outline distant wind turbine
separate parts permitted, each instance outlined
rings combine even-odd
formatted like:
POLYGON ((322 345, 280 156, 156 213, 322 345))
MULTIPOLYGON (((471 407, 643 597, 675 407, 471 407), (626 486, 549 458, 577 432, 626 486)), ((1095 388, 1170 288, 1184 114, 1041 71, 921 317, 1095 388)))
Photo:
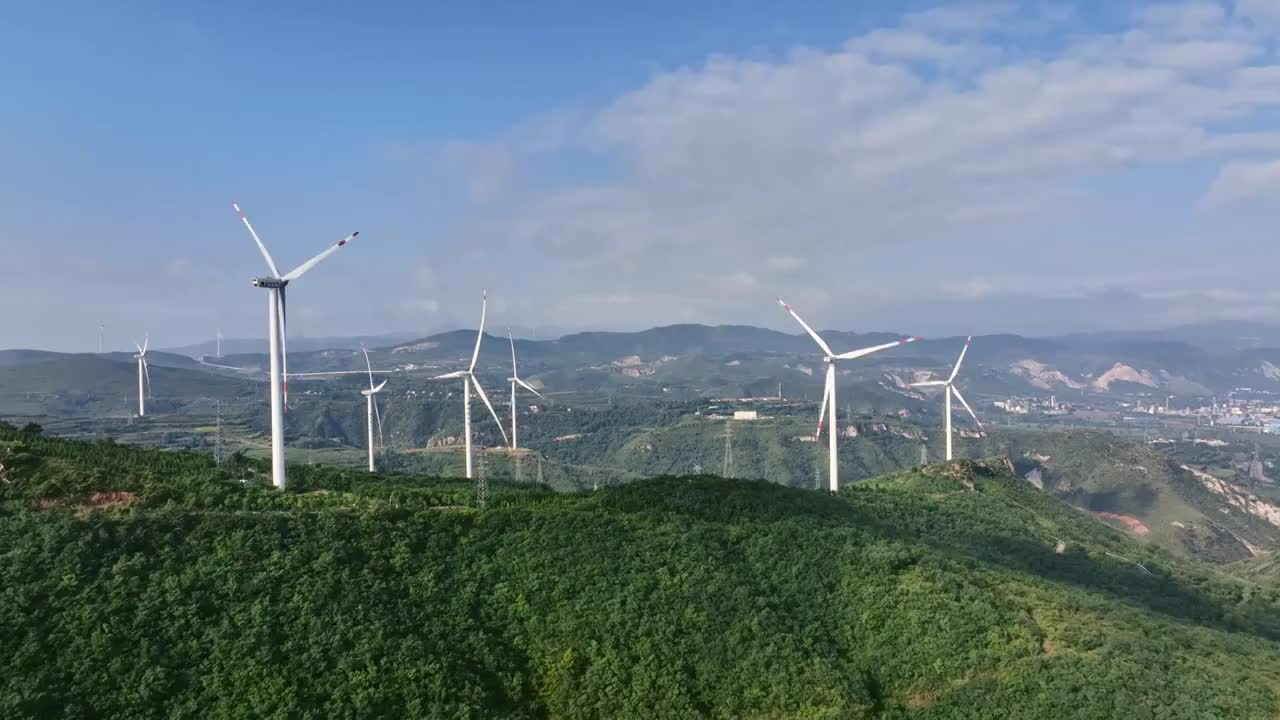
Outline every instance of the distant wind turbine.
POLYGON ((144 337, 144 341, 141 345, 135 344, 139 352, 133 357, 137 360, 138 370, 138 396, 139 408, 138 413, 139 417, 145 416, 145 403, 146 393, 150 386, 149 369, 145 357, 149 343, 149 333, 144 337))
POLYGON ((237 204, 233 203, 233 207, 256 243, 267 265, 271 276, 252 279, 253 286, 268 290, 271 415, 272 441, 271 445, 273 486, 282 490, 286 484, 283 445, 283 413, 287 406, 287 315, 286 288, 290 282, 299 278, 320 262, 358 236, 359 232, 354 232, 288 273, 281 275, 268 251, 237 204))
POLYGON ((540 398, 545 399, 543 395, 518 376, 516 361, 516 356, 513 337, 509 328, 508 332, 512 355, 513 376, 508 380, 511 384, 511 423, 512 431, 510 442, 512 450, 518 449, 517 413, 517 385, 525 388, 540 398))
POLYGON ((952 419, 952 409, 951 398, 953 394, 960 402, 976 423, 980 431, 984 431, 983 425, 957 388, 954 384, 972 339, 969 335, 949 377, 945 380, 928 381, 910 384, 910 387, 945 387, 944 419, 946 440, 945 445, 945 456, 947 461, 953 460, 952 419))
POLYGON ((829 438, 829 490, 835 493, 838 489, 838 444, 836 380, 835 364, 839 360, 850 360, 919 340, 915 336, 892 342, 838 354, 834 353, 823 339, 788 305, 779 297, 778 302, 802 327, 815 341, 824 354, 824 360, 827 364, 825 386, 815 439, 820 436, 824 419, 830 409, 828 434, 829 438))
POLYGON ((99 330, 98 345, 98 354, 103 354, 103 338, 105 326, 101 321, 98 330, 99 330))
POLYGON ((222 356, 222 351, 221 347, 223 336, 221 329, 219 328, 216 333, 216 357, 220 359, 222 356))
POLYGON ((382 390, 387 383, 385 379, 375 387, 371 366, 367 350, 362 347, 362 351, 365 357, 369 381, 370 389, 360 391, 366 397, 367 403, 368 466, 369 472, 375 472, 374 422, 376 417, 379 442, 379 446, 382 446, 382 428, 380 416, 376 401, 375 395, 382 390))
POLYGON ((501 422, 483 389, 474 375, 474 369, 477 362, 483 336, 487 302, 487 290, 482 293, 482 311, 477 338, 470 364, 467 370, 453 372, 433 377, 432 380, 463 379, 463 398, 466 477, 470 480, 473 476, 470 394, 473 387, 497 424, 505 444, 510 445, 501 422))

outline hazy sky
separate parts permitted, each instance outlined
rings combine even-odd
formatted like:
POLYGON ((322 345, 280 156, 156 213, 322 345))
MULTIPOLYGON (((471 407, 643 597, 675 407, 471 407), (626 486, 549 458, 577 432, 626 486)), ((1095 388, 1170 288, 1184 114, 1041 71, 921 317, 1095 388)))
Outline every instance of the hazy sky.
POLYGON ((772 299, 780 293, 818 326, 931 334, 1004 331, 1040 334, 1230 318, 1280 320, 1280 291, 1274 288, 1280 196, 1280 1, 1145 3, 653 2, 615 11, 611 3, 10 2, 0 6, 0 303, 0 345, 94 350, 100 319, 111 347, 124 348, 148 329, 161 347, 225 335, 265 336, 266 294, 248 284, 264 265, 229 204, 238 200, 285 270, 354 229, 361 238, 290 288, 292 336, 473 327, 481 288, 490 288, 492 322, 544 327, 629 329, 676 322, 747 323, 796 330, 772 299))

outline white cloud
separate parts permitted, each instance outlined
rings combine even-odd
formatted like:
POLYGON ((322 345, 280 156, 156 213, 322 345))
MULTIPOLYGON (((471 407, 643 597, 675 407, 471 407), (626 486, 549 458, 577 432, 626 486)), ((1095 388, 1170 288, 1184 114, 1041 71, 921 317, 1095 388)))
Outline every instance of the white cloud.
POLYGON ((995 51, 991 48, 977 48, 973 46, 945 42, 918 31, 881 29, 873 31, 850 42, 846 49, 855 52, 860 52, 878 58, 912 61, 944 61, 952 63, 966 59, 974 60, 995 51))
POLYGON ((1262 196, 1270 196, 1276 200, 1280 200, 1280 159, 1264 162, 1255 162, 1235 161, 1224 166, 1213 183, 1205 199, 1205 203, 1212 208, 1220 208, 1262 196))
POLYGON ((1280 0, 1236 0, 1235 15, 1272 28, 1280 26, 1280 0))
POLYGON ((1236 67, 1261 51, 1259 47, 1242 42, 1195 40, 1153 45, 1148 51, 1148 57, 1153 65, 1162 66, 1191 71, 1208 71, 1236 67))
POLYGON ((1139 23, 1176 36, 1193 36, 1220 29, 1226 17, 1226 12, 1221 4, 1214 2, 1194 2, 1156 2, 1143 7, 1137 12, 1139 23))
POLYGON ((903 19, 904 26, 942 35, 971 34, 993 29, 1016 14, 1018 7, 1014 2, 989 2, 955 7, 939 7, 907 14, 903 19))
POLYGON ((414 315, 435 315, 441 312, 441 305, 437 300, 429 298, 408 301, 404 305, 404 309, 407 314, 414 315))
MULTIPOLYGON (((1254 154, 1280 147, 1280 132, 1266 127, 1266 113, 1280 106, 1280 65, 1273 64, 1267 38, 1237 17, 1213 2, 1148 5, 1125 27, 1110 32, 1084 31, 1071 13, 1038 11, 1009 3, 947 7, 905 16, 901 23, 852 37, 834 49, 798 47, 769 59, 713 55, 701 64, 659 72, 647 82, 563 124, 547 152, 586 152, 611 171, 588 182, 522 184, 516 198, 470 227, 468 239, 478 244, 508 244, 553 261, 543 280, 548 294, 568 285, 613 316, 660 323, 663 293, 682 298, 677 314, 738 321, 756 317, 743 303, 754 294, 796 297, 819 284, 827 295, 809 306, 842 318, 859 311, 858 300, 901 298, 905 286, 927 295, 940 289, 921 285, 916 275, 951 268, 983 278, 970 294, 1019 278, 1097 272, 1096 264, 1055 262, 1061 252, 1144 263, 1164 237, 1163 218, 1127 199, 1120 177, 1151 170, 1190 174, 1193 162, 1258 163, 1254 154), (1030 21, 1074 24, 1048 44, 1030 21)), ((1260 191, 1271 180, 1251 165, 1228 164, 1205 200, 1214 207, 1260 191)))
POLYGON ((948 294, 965 300, 975 300, 992 295, 995 291, 995 287, 990 279, 977 277, 958 284, 953 283, 943 284, 943 290, 948 294))
POLYGON ((789 273, 800 269, 804 264, 804 259, 791 255, 779 255, 766 258, 765 263, 766 268, 771 271, 777 273, 789 273))

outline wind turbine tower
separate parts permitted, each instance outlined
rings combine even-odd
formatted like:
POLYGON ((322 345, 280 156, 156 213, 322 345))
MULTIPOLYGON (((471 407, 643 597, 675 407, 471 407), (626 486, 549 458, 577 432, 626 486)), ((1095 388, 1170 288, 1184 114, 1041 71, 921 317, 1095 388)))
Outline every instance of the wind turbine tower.
POLYGON ((778 302, 801 326, 816 343, 823 353, 827 365, 825 387, 815 440, 820 436, 823 422, 830 410, 828 433, 829 437, 829 490, 835 493, 838 489, 838 439, 837 414, 836 373, 835 368, 837 361, 856 359, 870 354, 916 341, 916 336, 892 342, 838 354, 831 350, 827 343, 788 305, 779 297, 778 302))
POLYGON ((138 370, 138 416, 141 417, 145 416, 145 406, 146 390, 150 387, 149 370, 145 357, 149 343, 149 333, 144 338, 143 344, 139 345, 135 344, 139 352, 133 357, 137 360, 138 370))
POLYGON ((368 459, 368 472, 376 472, 375 463, 374 425, 376 419, 378 435, 378 445, 382 446, 382 429, 380 415, 375 397, 387 383, 385 379, 375 387, 367 349, 362 348, 368 372, 369 384, 369 389, 360 391, 367 399, 367 437, 368 459))
POLYGON ((518 376, 514 341, 510 329, 508 329, 509 339, 511 349, 513 374, 509 379, 511 391, 511 425, 512 431, 510 439, 511 450, 518 450, 517 407, 517 385, 526 389, 541 399, 546 400, 544 396, 518 376))
POLYGON ((954 383, 973 337, 969 335, 949 377, 945 380, 929 381, 911 384, 910 387, 943 387, 945 391, 944 418, 945 428, 945 453, 947 461, 951 461, 953 457, 952 424, 952 406, 951 399, 953 395, 958 399, 977 425, 980 431, 984 430, 981 423, 954 383))
POLYGON ((468 369, 449 373, 433 377, 432 380, 463 379, 463 401, 466 478, 473 479, 471 414, 470 407, 470 395, 473 387, 497 424, 505 445, 510 445, 502 424, 482 387, 475 378, 474 371, 483 338, 485 318, 487 310, 487 290, 482 293, 482 310, 479 329, 472 357, 468 369))
POLYGON ((280 274, 270 254, 237 204, 231 204, 257 245, 271 275, 251 280, 253 285, 268 291, 268 341, 270 376, 270 395, 272 440, 271 447, 273 485, 278 489, 284 489, 286 480, 283 440, 283 414, 287 406, 287 313, 286 288, 293 281, 299 278, 336 251, 358 236, 359 232, 354 232, 286 274, 280 274))

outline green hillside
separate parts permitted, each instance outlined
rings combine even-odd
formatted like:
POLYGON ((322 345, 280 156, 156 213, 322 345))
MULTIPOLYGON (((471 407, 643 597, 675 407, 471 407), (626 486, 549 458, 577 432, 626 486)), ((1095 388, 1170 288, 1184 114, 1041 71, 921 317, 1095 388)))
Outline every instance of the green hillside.
MULTIPOLYGON (((98 416, 128 414, 137 411, 137 366, 132 360, 115 360, 106 356, 80 354, 76 355, 55 355, 49 358, 16 364, 0 364, 0 413, 10 414, 98 416)), ((255 384, 251 381, 228 377, 199 370, 164 366, 152 363, 149 368, 151 383, 151 398, 148 402, 148 410, 157 413, 175 412, 191 401, 209 397, 232 398, 252 396, 255 384)))
POLYGON ((218 467, 201 455, 43 438, 0 429, 0 643, 0 715, 7 717, 468 717, 1265 718, 1280 712, 1280 594, 1139 543, 1011 477, 1002 461, 935 466, 845 489, 838 497, 755 481, 667 477, 584 494, 555 495, 539 488, 499 485, 482 512, 464 482, 298 466, 289 492, 264 487, 265 466, 237 459, 218 467))
POLYGON ((979 443, 981 450, 1011 455, 1021 475, 1038 469, 1046 490, 1071 503, 1091 511, 1136 519, 1140 524, 1135 531, 1124 519, 1109 516, 1108 521, 1169 549, 1216 562, 1231 562, 1252 556, 1250 545, 1261 551, 1280 549, 1280 526, 1267 519, 1265 499, 1254 496, 1248 487, 1238 484, 1233 473, 1225 474, 1216 485, 1207 473, 1185 465, 1183 456, 1173 454, 1172 446, 1152 445, 1100 431, 1002 432, 979 443))

